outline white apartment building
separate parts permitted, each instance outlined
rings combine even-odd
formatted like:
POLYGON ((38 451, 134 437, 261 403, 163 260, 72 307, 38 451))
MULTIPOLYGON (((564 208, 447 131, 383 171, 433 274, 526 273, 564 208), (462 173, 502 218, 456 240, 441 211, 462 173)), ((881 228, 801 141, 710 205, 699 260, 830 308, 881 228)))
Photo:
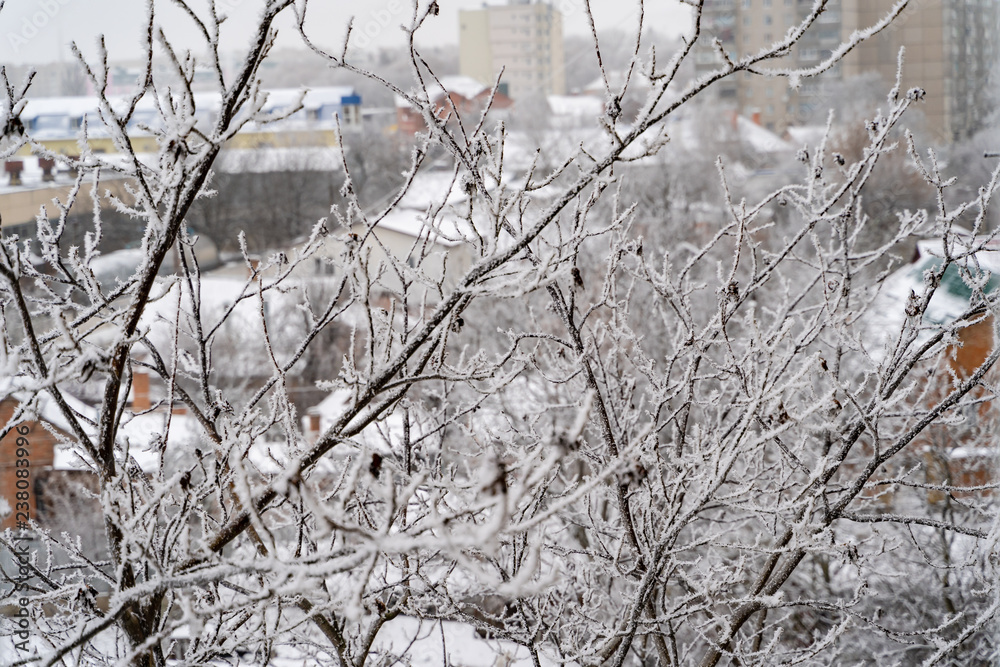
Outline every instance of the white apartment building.
POLYGON ((510 0, 506 5, 486 5, 480 10, 463 10, 459 12, 460 32, 460 71, 462 75, 471 77, 488 86, 493 86, 502 70, 501 83, 507 85, 507 94, 514 100, 533 95, 564 95, 566 86, 565 82, 562 14, 550 4, 528 0, 510 0))

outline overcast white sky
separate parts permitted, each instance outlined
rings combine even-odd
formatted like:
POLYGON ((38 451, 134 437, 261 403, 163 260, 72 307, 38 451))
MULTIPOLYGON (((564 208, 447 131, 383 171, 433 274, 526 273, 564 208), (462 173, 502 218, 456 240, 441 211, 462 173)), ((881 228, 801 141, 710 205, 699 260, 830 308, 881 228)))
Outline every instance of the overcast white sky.
MULTIPOLYGON (((86 53, 93 53, 97 34, 105 34, 111 60, 128 60, 139 56, 138 37, 142 25, 145 3, 140 0, 8 0, 0 16, 0 63, 44 63, 69 57, 68 43, 75 40, 86 53)), ((355 31, 365 31, 368 35, 357 34, 363 43, 379 46, 402 44, 403 37, 398 27, 412 15, 412 0, 375 0, 368 2, 353 0, 311 0, 309 7, 309 32, 318 42, 331 46, 342 40, 348 18, 355 16, 355 31)), ((442 12, 420 32, 424 43, 457 43, 459 9, 474 9, 483 5, 482 0, 438 0, 442 12)), ((223 42, 223 49, 236 50, 246 38, 263 0, 217 0, 218 5, 232 7, 223 42)), ((646 20, 660 32, 679 34, 689 26, 689 13, 678 0, 646 0, 646 20)), ((591 0, 599 28, 635 26, 637 3, 632 0, 591 0)), ((162 13, 159 17, 171 38, 189 48, 197 47, 190 37, 190 23, 166 2, 162 2, 162 13)), ((553 0, 563 10, 566 33, 582 33, 589 30, 581 0, 553 0)), ((280 42, 282 46, 295 46, 294 30, 287 26, 280 42)))

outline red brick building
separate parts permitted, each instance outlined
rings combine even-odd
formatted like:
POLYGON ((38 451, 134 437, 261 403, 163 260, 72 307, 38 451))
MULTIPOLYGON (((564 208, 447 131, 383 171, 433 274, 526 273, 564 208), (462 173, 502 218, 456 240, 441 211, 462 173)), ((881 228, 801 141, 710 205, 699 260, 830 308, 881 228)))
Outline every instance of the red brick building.
MULTIPOLYGON (((931 425, 914 440, 886 476, 891 477, 905 471, 921 470, 924 478, 919 481, 933 487, 951 487, 951 492, 929 488, 925 499, 932 504, 968 494, 953 487, 982 487, 997 481, 997 429, 1000 422, 1000 407, 986 388, 979 385, 970 392, 959 407, 948 412, 949 423, 931 425)), ((938 404, 977 371, 997 346, 995 320, 987 311, 969 318, 962 327, 955 329, 954 340, 937 356, 926 361, 920 385, 913 388, 911 395, 929 408, 938 404)), ((977 248, 975 260, 961 261, 948 267, 922 318, 927 328, 957 322, 979 298, 956 264, 964 263, 973 274, 980 268, 991 273, 982 275, 982 292, 988 294, 1000 289, 1000 244, 967 234, 956 236, 954 255, 968 248, 977 248)), ((925 274, 942 266, 943 251, 939 239, 918 242, 914 261, 898 270, 885 281, 883 295, 872 325, 884 331, 899 330, 910 294, 921 294, 925 288, 925 274)), ((1000 377, 1000 367, 993 367, 983 380, 994 384, 1000 377)), ((891 501, 891 494, 884 494, 885 501, 891 501)), ((989 493, 981 488, 976 494, 989 493)))
MULTIPOLYGON (((466 122, 478 120, 492 98, 491 113, 500 116, 504 115, 513 103, 504 90, 497 90, 494 95, 491 89, 468 77, 455 76, 441 78, 441 86, 433 86, 428 89, 429 98, 434 107, 436 117, 443 119, 453 116, 456 111, 466 122)), ((396 101, 397 113, 397 127, 399 132, 408 136, 412 136, 425 129, 426 125, 423 115, 406 100, 400 97, 396 101)))
MULTIPOLYGON (((12 513, 0 520, 0 530, 16 527, 18 520, 38 518, 38 499, 42 492, 41 483, 53 467, 55 446, 63 432, 53 425, 43 421, 33 420, 21 423, 17 428, 12 428, 0 442, 0 497, 6 501, 12 513), (26 514, 24 505, 18 505, 18 501, 27 504, 26 514)), ((18 402, 11 398, 0 401, 0 429, 5 429, 17 410, 18 402)))

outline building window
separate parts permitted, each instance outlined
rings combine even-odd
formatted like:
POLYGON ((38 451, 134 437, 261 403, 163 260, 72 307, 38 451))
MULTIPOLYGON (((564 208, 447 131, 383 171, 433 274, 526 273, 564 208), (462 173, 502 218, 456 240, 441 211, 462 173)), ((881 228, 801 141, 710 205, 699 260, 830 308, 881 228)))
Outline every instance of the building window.
POLYGON ((771 25, 773 21, 772 16, 768 14, 764 16, 764 25, 771 25))
POLYGON ((772 0, 763 0, 763 6, 766 7, 770 7, 772 4, 772 0))
POLYGON ((743 0, 743 8, 747 9, 751 8, 752 0, 743 0))
POLYGON ((752 16, 750 15, 745 15, 743 18, 743 25, 746 26, 750 26, 752 22, 752 16))

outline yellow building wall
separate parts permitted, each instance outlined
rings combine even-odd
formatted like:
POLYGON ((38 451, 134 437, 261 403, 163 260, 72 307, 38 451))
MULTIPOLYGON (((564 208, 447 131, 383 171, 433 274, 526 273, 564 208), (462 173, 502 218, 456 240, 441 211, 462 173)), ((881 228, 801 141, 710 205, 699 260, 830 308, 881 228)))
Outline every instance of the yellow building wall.
MULTIPOLYGON (((57 216, 59 211, 52 200, 57 199, 64 204, 68 199, 73 185, 64 183, 45 187, 14 190, 0 194, 0 207, 3 213, 1 224, 5 227, 34 222, 44 206, 48 217, 57 216)), ((108 192, 127 203, 133 201, 124 188, 125 179, 103 179, 100 183, 100 191, 106 204, 108 199, 103 193, 108 192)), ((90 189, 89 183, 85 183, 77 197, 76 202, 85 207, 91 206, 90 189)))
MULTIPOLYGON (((16 189, 0 194, 0 206, 3 227, 33 222, 44 205, 50 216, 58 213, 52 199, 67 200, 71 188, 71 184, 61 183, 33 188, 16 189)), ((332 130, 320 130, 249 132, 239 133, 227 143, 227 148, 245 149, 337 146, 336 131, 332 130)), ((47 150, 64 155, 78 155, 80 151, 78 139, 66 138, 40 141, 47 150)), ((156 139, 151 136, 136 136, 130 138, 132 149, 138 153, 156 153, 159 149, 156 139)), ((101 181, 101 192, 109 190, 117 197, 130 201, 123 186, 124 179, 106 179, 101 181)), ((99 137, 90 139, 88 143, 94 152, 111 154, 117 152, 111 138, 99 137)), ((85 184, 77 200, 90 206, 89 185, 85 184)), ((17 156, 31 156, 30 146, 25 146, 18 152, 17 156)))
MULTIPOLYGON (((242 149, 307 147, 334 147, 338 145, 335 129, 311 129, 309 130, 253 131, 240 132, 226 144, 227 148, 242 149)), ((64 155, 80 155, 79 139, 75 138, 59 138, 39 141, 47 150, 64 155)), ((143 135, 130 137, 131 149, 138 153, 155 153, 159 151, 159 145, 155 136, 143 135)), ((117 149, 111 139, 106 137, 90 137, 87 143, 95 153, 116 153, 117 149)), ((31 147, 27 145, 20 149, 16 155, 24 157, 32 155, 31 147)))

